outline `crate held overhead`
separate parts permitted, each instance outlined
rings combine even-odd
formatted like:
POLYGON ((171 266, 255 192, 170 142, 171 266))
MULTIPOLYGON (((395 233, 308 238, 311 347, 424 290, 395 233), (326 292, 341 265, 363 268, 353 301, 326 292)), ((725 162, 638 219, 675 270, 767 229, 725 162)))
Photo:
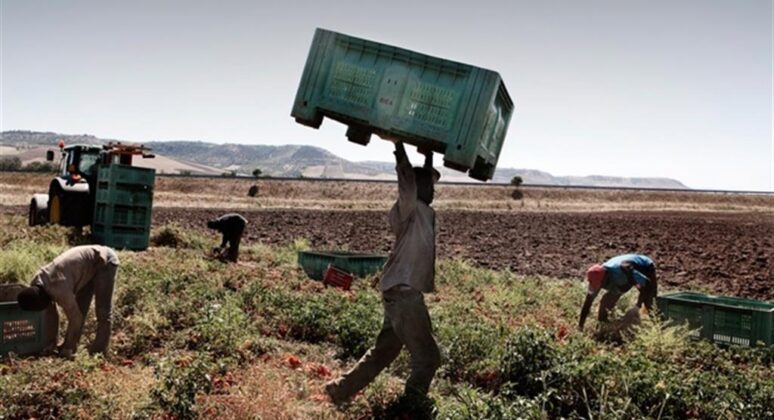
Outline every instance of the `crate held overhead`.
POLYGON ((493 71, 443 59, 322 29, 316 29, 291 114, 299 124, 319 128, 325 116, 348 125, 347 136, 351 141, 364 145, 368 143, 372 134, 413 144, 423 151, 433 151, 444 155, 444 165, 469 174, 473 179, 488 180, 493 176, 514 108, 513 102, 499 74, 493 71))

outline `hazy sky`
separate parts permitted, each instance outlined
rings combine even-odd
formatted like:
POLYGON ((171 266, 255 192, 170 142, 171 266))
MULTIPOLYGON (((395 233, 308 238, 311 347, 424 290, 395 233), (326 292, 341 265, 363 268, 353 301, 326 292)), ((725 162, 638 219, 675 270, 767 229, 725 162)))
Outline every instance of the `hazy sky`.
POLYGON ((350 160, 392 160, 391 145, 375 137, 367 148, 345 141, 345 126, 326 119, 320 131, 297 125, 289 115, 315 27, 321 27, 495 70, 501 74, 517 106, 498 165, 545 170, 557 175, 663 176, 675 178, 694 188, 774 190, 774 148, 772 117, 772 0, 510 1, 277 1, 64 1, 2 0, 2 91, 1 130, 26 129, 144 141, 181 139, 262 144, 318 144, 350 160))

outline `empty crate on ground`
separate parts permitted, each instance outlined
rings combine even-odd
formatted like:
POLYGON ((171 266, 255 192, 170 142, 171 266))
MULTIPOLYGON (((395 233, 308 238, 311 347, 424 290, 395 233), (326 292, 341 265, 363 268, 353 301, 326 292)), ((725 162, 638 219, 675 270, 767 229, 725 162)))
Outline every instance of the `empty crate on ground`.
POLYGON ((734 297, 715 296, 691 292, 679 292, 662 295, 657 298, 658 308, 664 316, 676 322, 683 323, 687 322, 689 327, 693 329, 692 334, 695 338, 704 338, 719 343, 746 346, 762 344, 770 347, 774 346, 774 303, 770 303, 734 297))
POLYGON ((311 279, 322 281, 326 270, 331 265, 347 273, 351 273, 357 277, 364 277, 379 272, 386 261, 387 257, 383 255, 337 251, 298 251, 298 264, 311 279))

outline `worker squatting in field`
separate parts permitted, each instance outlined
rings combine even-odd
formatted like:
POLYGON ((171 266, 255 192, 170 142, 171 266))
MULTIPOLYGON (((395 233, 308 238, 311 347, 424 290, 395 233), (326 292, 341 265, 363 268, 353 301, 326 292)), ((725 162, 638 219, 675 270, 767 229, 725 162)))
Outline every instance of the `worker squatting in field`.
POLYGON ((226 261, 237 262, 239 253, 239 247, 244 229, 248 222, 243 216, 235 213, 229 213, 207 222, 207 227, 222 233, 222 240, 220 246, 214 250, 217 254, 224 255, 226 261), (228 248, 225 247, 228 243, 228 248))
POLYGON ((424 167, 412 168, 402 143, 397 142, 395 151, 397 166, 399 197, 389 213, 390 225, 396 237, 393 248, 384 268, 379 285, 382 296, 384 311, 383 325, 374 345, 349 372, 339 379, 326 384, 326 391, 334 403, 339 404, 349 401, 355 394, 366 386, 397 357, 404 345, 408 350, 411 358, 411 373, 406 383, 405 392, 407 396, 426 396, 434 375, 440 363, 440 352, 432 334, 431 320, 422 293, 434 292, 435 238, 435 213, 430 205, 433 199, 435 183, 441 175, 432 168, 432 152, 427 153, 424 167))
POLYGON ((89 349, 89 353, 104 353, 107 349, 111 335, 112 319, 112 297, 119 260, 115 252, 110 248, 98 245, 77 246, 67 250, 37 272, 30 286, 21 291, 17 298, 20 307, 24 310, 40 311, 48 308, 52 300, 62 308, 68 320, 64 343, 57 348, 58 355, 69 358, 74 355, 81 337, 85 320, 94 296, 97 322, 96 336, 89 349))
POLYGON ((653 301, 657 294, 657 282, 655 264, 649 257, 638 254, 626 254, 614 257, 601 264, 596 264, 590 267, 587 272, 588 292, 580 314, 579 329, 582 330, 593 302, 602 289, 607 290, 600 303, 598 319, 604 322, 608 320, 609 314, 623 294, 635 287, 640 291, 637 303, 638 308, 644 305, 647 310, 652 310, 653 301))

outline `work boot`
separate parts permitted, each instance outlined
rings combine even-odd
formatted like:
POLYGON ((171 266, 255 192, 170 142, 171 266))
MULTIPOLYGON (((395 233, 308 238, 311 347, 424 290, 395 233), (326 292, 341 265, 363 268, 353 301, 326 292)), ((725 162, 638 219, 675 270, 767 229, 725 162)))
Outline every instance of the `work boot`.
POLYGON ((342 394, 337 382, 332 380, 325 385, 325 390, 330 399, 332 403, 338 407, 342 406, 349 402, 350 399, 343 395, 342 394))

